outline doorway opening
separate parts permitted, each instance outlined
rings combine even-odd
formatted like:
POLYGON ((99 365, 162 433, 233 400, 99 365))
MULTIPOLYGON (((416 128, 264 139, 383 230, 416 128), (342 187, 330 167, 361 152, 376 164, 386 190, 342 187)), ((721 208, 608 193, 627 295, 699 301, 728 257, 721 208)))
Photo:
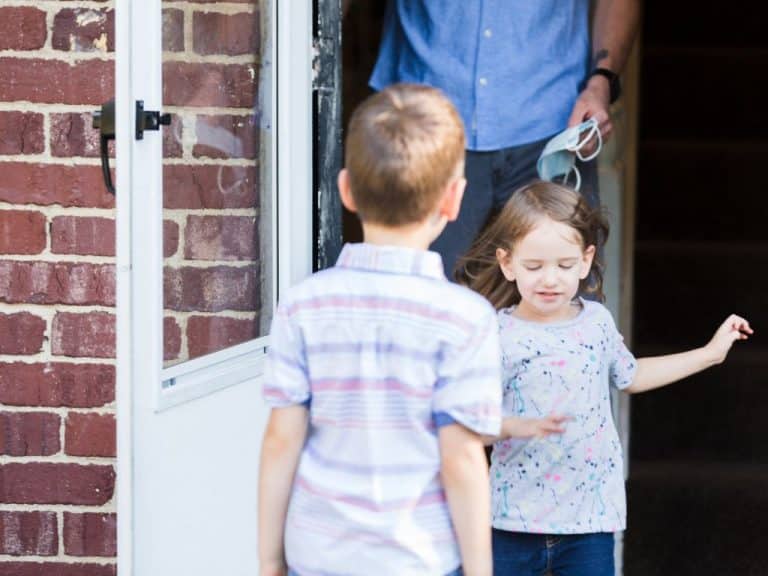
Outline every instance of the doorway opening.
POLYGON ((768 144, 768 121, 761 89, 768 46, 764 25, 768 12, 766 4, 737 0, 735 5, 687 0, 671 4, 645 3, 642 33, 634 307, 634 350, 639 356, 666 353, 704 345, 730 312, 746 316, 757 332, 747 343, 737 343, 724 364, 659 391, 633 397, 629 485, 629 523, 625 541, 625 575, 764 574, 767 555, 761 534, 768 532, 768 423, 763 411, 768 402, 766 351, 760 332, 768 322, 765 288, 768 277, 768 238, 763 220, 768 211, 768 199, 764 191, 764 167, 768 144))

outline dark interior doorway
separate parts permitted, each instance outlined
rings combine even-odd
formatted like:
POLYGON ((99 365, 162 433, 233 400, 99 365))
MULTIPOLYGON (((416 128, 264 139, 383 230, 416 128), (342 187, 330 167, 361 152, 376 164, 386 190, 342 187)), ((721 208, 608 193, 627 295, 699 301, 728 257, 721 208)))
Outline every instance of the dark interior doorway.
POLYGON ((768 37, 765 32, 768 4, 739 0, 727 4, 713 1, 645 2, 642 41, 635 269, 634 350, 639 356, 671 352, 705 344, 724 317, 733 311, 748 318, 757 332, 749 343, 737 343, 726 363, 671 387, 632 398, 629 521, 625 552, 626 576, 768 574, 768 419, 764 413, 768 402, 768 350, 763 333, 768 325, 768 240, 764 220, 768 210, 768 196, 765 192, 768 119, 762 87, 768 62, 768 37))
MULTIPOLYGON (((343 100, 343 126, 346 127, 350 116, 355 107, 372 92, 367 83, 374 66, 378 52, 386 0, 353 1, 345 16, 342 25, 343 48, 342 92, 343 100)), ((358 221, 355 216, 344 210, 343 219, 343 237, 346 242, 362 241, 362 232, 358 221)))

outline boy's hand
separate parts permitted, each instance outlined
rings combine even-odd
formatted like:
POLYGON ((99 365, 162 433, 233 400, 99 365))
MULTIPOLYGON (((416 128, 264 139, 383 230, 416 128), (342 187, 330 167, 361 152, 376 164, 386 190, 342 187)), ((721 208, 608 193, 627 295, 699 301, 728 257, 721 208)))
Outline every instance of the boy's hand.
POLYGON ((730 315, 717 330, 713 337, 705 347, 712 355, 713 362, 717 364, 722 363, 725 359, 733 343, 737 340, 744 340, 754 333, 747 320, 736 315, 730 315))
POLYGON ((544 418, 527 418, 511 417, 503 419, 500 439, 515 438, 524 438, 543 437, 553 434, 559 434, 565 431, 564 423, 571 418, 561 415, 550 415, 544 418))
POLYGON ((260 565, 259 572, 260 576, 286 576, 287 572, 287 568, 285 567, 284 563, 280 562, 267 562, 269 563, 261 562, 260 565))

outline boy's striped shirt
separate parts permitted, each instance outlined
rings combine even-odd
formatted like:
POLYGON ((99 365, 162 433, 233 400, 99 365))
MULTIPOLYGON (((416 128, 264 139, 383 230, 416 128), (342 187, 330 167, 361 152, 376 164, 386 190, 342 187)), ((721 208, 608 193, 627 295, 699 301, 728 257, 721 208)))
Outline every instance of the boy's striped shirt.
POLYGON ((286 528, 286 551, 289 567, 301 576, 355 574, 444 575, 458 567, 460 559, 441 482, 437 431, 440 426, 457 422, 481 434, 495 435, 499 432, 501 395, 498 334, 495 312, 485 300, 466 289, 446 281, 439 254, 401 248, 358 244, 345 246, 336 267, 317 274, 290 290, 279 306, 273 322, 268 374, 264 389, 265 400, 274 407, 307 404, 310 415, 310 428, 293 487, 286 528))

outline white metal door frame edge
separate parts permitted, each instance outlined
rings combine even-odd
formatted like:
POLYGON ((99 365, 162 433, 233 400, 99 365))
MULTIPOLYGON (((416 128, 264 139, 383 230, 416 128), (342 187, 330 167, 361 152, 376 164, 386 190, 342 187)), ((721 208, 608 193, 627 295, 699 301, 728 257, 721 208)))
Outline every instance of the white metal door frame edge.
MULTIPOLYGON (((141 141, 134 140, 135 100, 144 100, 146 109, 161 110, 162 102, 161 56, 162 52, 161 0, 122 0, 116 3, 116 45, 117 247, 117 450, 118 573, 122 576, 134 576, 134 463, 142 455, 134 453, 134 418, 139 411, 159 407, 137 406, 136 386, 154 385, 160 395, 163 371, 162 312, 162 137, 154 132, 141 141), (147 152, 148 146, 154 160, 150 165, 135 166, 136 150, 147 152)), ((271 0, 271 13, 273 78, 271 96, 274 161, 272 201, 277 213, 277 224, 273 229, 273 244, 276 248, 277 271, 273 276, 273 297, 311 272, 314 231, 312 227, 312 104, 311 95, 312 59, 312 12, 310 0, 271 0)), ((247 344, 262 351, 265 343, 261 339, 247 344)), ((197 395, 187 392, 179 396, 184 401, 197 395)), ((245 363, 256 371, 259 366, 245 363)))

